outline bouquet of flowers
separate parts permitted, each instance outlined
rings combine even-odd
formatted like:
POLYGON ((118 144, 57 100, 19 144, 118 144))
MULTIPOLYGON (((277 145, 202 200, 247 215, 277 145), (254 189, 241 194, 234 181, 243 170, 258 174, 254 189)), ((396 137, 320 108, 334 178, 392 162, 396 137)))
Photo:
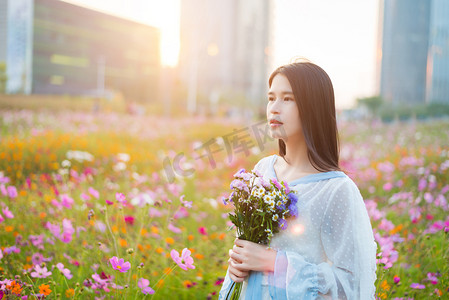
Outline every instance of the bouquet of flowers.
MULTIPOLYGON (((241 169, 234 175, 234 179, 231 183, 230 187, 232 191, 228 198, 223 199, 225 204, 232 203, 234 206, 234 212, 228 214, 231 221, 236 227, 238 238, 265 245, 268 245, 273 235, 278 232, 287 228, 287 218, 292 217, 296 217, 298 213, 296 204, 298 199, 295 193, 289 188, 287 183, 279 182, 274 179, 267 181, 255 170, 246 173, 245 169, 241 169)), ((241 292, 242 283, 232 283, 236 285, 230 299, 238 299, 241 292)))

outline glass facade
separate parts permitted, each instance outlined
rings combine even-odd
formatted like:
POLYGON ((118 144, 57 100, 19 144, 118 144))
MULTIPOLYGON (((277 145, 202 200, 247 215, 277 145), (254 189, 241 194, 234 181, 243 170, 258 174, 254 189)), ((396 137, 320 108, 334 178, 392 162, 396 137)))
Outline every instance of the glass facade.
POLYGON ((449 103, 449 1, 445 0, 383 0, 381 7, 382 28, 381 49, 380 94, 387 101, 395 103, 419 103, 430 102, 449 103))
POLYGON ((32 93, 45 94, 102 95, 103 91, 121 92, 127 99, 145 101, 151 101, 158 96, 160 69, 160 34, 158 29, 152 27, 60 1, 50 0, 35 0, 34 5, 32 83, 32 93))
POLYGON ((445 0, 433 0, 431 15, 429 49, 427 83, 428 90, 427 97, 427 102, 449 103, 449 1, 445 0))
POLYGON ((398 103, 421 103, 425 101, 426 91, 426 76, 429 30, 429 24, 431 1, 425 0, 385 0, 383 3, 383 28, 380 91, 381 95, 386 101, 398 103))

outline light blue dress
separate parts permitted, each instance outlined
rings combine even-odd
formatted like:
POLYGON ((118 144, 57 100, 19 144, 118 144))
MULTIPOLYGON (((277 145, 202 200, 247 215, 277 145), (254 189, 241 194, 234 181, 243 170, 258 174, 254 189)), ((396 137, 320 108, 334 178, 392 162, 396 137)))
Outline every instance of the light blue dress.
MULTIPOLYGON (((288 222, 288 228, 273 236, 270 246, 278 251, 274 271, 269 273, 253 272, 245 279, 240 299, 360 299, 374 299, 376 274, 376 245, 369 217, 361 195, 355 183, 345 174, 339 171, 332 171, 305 176, 291 182, 288 185, 298 193, 298 217, 288 222)), ((279 156, 273 155, 261 159, 254 168, 262 174, 265 179, 277 178, 274 169, 274 163, 279 156)), ((218 299, 224 299, 233 283, 227 273, 218 299)))

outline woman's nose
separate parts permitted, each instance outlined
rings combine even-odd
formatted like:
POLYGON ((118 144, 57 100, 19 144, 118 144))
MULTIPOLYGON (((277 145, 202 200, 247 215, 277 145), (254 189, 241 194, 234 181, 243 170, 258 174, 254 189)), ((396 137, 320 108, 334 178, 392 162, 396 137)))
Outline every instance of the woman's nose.
POLYGON ((269 108, 269 112, 273 114, 279 114, 280 112, 280 104, 279 106, 280 101, 278 101, 277 99, 273 101, 269 108))

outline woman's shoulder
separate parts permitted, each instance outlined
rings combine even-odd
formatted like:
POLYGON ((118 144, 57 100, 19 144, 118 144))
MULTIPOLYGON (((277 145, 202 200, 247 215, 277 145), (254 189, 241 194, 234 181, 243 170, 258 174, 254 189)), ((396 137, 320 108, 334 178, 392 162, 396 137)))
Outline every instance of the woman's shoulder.
POLYGON ((256 164, 253 169, 254 170, 261 172, 265 171, 273 162, 273 160, 275 157, 274 153, 273 155, 266 156, 260 159, 256 164))
POLYGON ((354 181, 348 175, 332 179, 332 187, 330 190, 329 204, 332 202, 336 203, 345 204, 349 203, 354 204, 359 203, 357 204, 363 203, 363 198, 358 187, 354 181))

